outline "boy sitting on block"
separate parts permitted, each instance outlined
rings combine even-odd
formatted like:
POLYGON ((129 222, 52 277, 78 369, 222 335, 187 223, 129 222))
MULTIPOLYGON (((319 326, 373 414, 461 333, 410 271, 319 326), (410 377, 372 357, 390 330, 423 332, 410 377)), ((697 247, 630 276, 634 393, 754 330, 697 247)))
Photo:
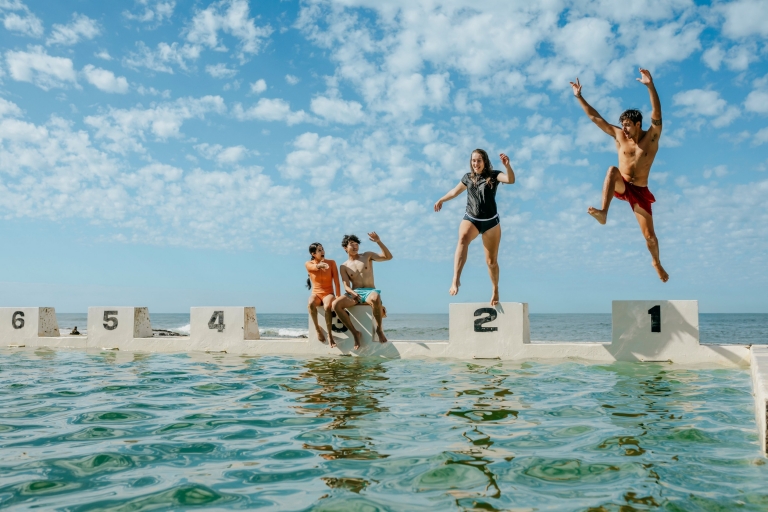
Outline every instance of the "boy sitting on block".
POLYGON ((341 245, 348 254, 348 260, 340 265, 340 274, 346 294, 336 299, 333 303, 333 307, 339 318, 352 334, 355 341, 354 349, 360 349, 361 334, 354 326, 345 308, 361 304, 367 304, 371 306, 373 315, 376 322, 376 332, 381 343, 387 342, 382 327, 383 308, 380 295, 381 291, 375 288, 373 266, 373 261, 387 261, 392 259, 392 255, 388 248, 382 243, 379 237, 374 231, 368 234, 370 240, 378 244, 381 249, 380 253, 370 252, 359 253, 360 239, 354 235, 344 235, 341 245))

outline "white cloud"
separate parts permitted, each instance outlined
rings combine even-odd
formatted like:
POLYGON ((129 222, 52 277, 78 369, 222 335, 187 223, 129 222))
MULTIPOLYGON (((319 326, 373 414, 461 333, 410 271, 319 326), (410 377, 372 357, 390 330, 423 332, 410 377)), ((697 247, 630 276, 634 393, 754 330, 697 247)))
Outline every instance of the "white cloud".
POLYGON ((285 176, 292 179, 300 179, 308 176, 312 186, 316 188, 327 189, 330 185, 339 169, 344 165, 342 156, 348 148, 346 140, 329 136, 321 137, 317 134, 308 132, 297 137, 293 143, 295 149, 286 156, 285 164, 279 168, 285 176))
POLYGON ((0 98, 0 118, 5 117, 17 117, 21 116, 22 110, 14 103, 10 101, 0 98))
POLYGON ((224 63, 220 63, 215 65, 207 65, 205 69, 207 73, 211 76, 215 78, 224 78, 226 79, 234 77, 238 72, 238 70, 229 68, 224 63))
POLYGON ((267 87, 265 80, 261 79, 257 80, 257 81, 250 84, 250 89, 252 93, 256 94, 260 94, 265 91, 266 91, 267 87))
POLYGON ((203 157, 210 160, 214 160, 220 164, 235 164, 247 156, 251 153, 248 149, 241 145, 229 147, 224 147, 218 144, 213 144, 203 143, 195 146, 195 148, 203 157))
POLYGON ((699 89, 691 89, 693 90, 684 91, 677 93, 673 96, 673 104, 682 107, 676 114, 680 116, 701 117, 713 118, 712 121, 713 126, 718 127, 726 126, 739 116, 740 112, 738 108, 734 106, 729 106, 726 100, 720 97, 718 91, 699 89))
POLYGON ((74 70, 72 61, 68 58, 51 56, 46 53, 41 46, 31 46, 28 52, 20 51, 7 51, 5 55, 9 73, 14 80, 32 83, 45 90, 58 87, 65 87, 69 84, 76 84, 76 74, 74 70))
POLYGON ((726 51, 718 44, 713 45, 702 54, 702 59, 709 68, 718 71, 724 62, 728 68, 733 71, 743 71, 747 69, 751 63, 758 60, 756 44, 752 43, 748 44, 736 45, 730 48, 726 51))
POLYGON ((722 33, 726 36, 733 39, 739 39, 749 37, 755 35, 764 37, 768 35, 768 10, 763 0, 739 0, 731 2, 716 4, 712 9, 724 17, 724 22, 722 28, 722 33))
POLYGON ((160 96, 164 98, 170 98, 170 94, 171 94, 170 90, 165 90, 161 91, 153 87, 146 87, 142 85, 139 85, 136 90, 141 96, 147 95, 156 96, 160 96))
POLYGON ((239 40, 238 58, 244 63, 248 55, 256 55, 263 45, 264 40, 273 32, 270 26, 256 27, 255 19, 249 17, 249 8, 247 0, 222 0, 213 3, 203 10, 198 10, 187 28, 186 38, 189 43, 202 46, 206 46, 217 51, 227 51, 226 47, 219 37, 219 32, 227 33, 239 40))
POLYGON ((113 59, 107 50, 102 49, 98 52, 94 54, 94 56, 100 59, 108 61, 114 60, 113 59))
POLYGON ((150 132, 158 141, 181 137, 180 128, 185 121, 194 118, 203 119, 207 113, 224 113, 226 109, 223 99, 218 96, 205 96, 200 98, 181 98, 173 102, 162 103, 148 108, 117 109, 110 107, 107 113, 85 117, 85 124, 95 129, 95 138, 113 141, 105 145, 108 150, 123 154, 129 151, 145 152, 142 142, 150 132))
POLYGON ((82 69, 87 81, 99 89, 106 92, 123 94, 128 92, 129 86, 126 77, 116 77, 112 71, 99 68, 89 64, 82 69))
POLYGON ((761 90, 757 89, 750 92, 745 100, 744 105, 745 110, 762 114, 768 114, 768 89, 763 89, 761 90))
POLYGON ((713 176, 718 177, 723 177, 729 174, 727 166, 723 165, 719 165, 710 169, 706 169, 703 173, 704 179, 709 179, 713 176))
POLYGON ((10 31, 19 32, 25 35, 33 37, 42 37, 44 30, 42 22, 38 17, 33 14, 28 12, 23 17, 15 13, 7 13, 3 21, 4 27, 10 31))
POLYGON ((123 11, 123 16, 127 19, 147 24, 154 28, 160 25, 171 17, 177 3, 173 0, 158 0, 151 3, 149 0, 137 0, 137 3, 144 8, 135 14, 129 11, 123 11))
POLYGON ((84 39, 92 39, 101 33, 98 23, 94 20, 84 15, 74 13, 72 21, 66 25, 54 24, 52 32, 46 42, 47 45, 73 45, 84 39))
POLYGON ((162 42, 158 44, 156 50, 151 50, 143 41, 136 42, 137 52, 132 52, 123 61, 124 65, 131 68, 136 69, 143 67, 156 71, 172 74, 174 73, 173 69, 170 65, 176 65, 182 69, 187 70, 187 61, 191 60, 195 60, 199 57, 201 49, 199 46, 186 44, 181 46, 176 42, 169 44, 162 42))
POLYGON ((296 111, 292 111, 288 102, 282 99, 273 99, 261 98, 257 104, 246 110, 239 104, 235 105, 233 111, 235 117, 241 120, 251 120, 256 119, 266 121, 283 121, 290 125, 306 122, 310 122, 314 121, 311 117, 302 110, 296 111))
POLYGON ((300 78, 296 76, 289 74, 288 73, 285 77, 286 82, 290 85, 295 85, 299 83, 300 82, 300 78))
POLYGON ((329 121, 344 124, 356 124, 362 122, 366 117, 362 110, 362 105, 354 101, 347 101, 337 98, 318 96, 311 100, 310 108, 313 113, 329 121))
POLYGON ((768 127, 760 129, 754 136, 752 143, 755 146, 757 146, 768 143, 768 127))

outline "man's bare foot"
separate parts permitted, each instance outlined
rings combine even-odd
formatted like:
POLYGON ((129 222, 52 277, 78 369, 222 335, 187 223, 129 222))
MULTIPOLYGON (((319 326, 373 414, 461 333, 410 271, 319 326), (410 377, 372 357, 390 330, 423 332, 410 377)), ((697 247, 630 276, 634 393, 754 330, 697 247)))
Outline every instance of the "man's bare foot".
POLYGON ((378 327, 377 332, 379 342, 384 343, 386 343, 388 340, 384 334, 382 329, 378 327))
POLYGON ((661 262, 652 262, 652 264, 656 270, 662 282, 666 282, 670 279, 668 274, 663 268, 660 263, 661 262))
POLYGON ((360 346, 361 337, 361 333, 358 331, 354 331, 352 332, 354 339, 354 349, 356 350, 360 349, 361 345, 360 346))
POLYGON ((460 283, 457 279, 452 285, 450 289, 449 290, 449 294, 453 296, 457 295, 459 290, 460 284, 460 283))
POLYGON ((590 206, 588 209, 588 213, 592 216, 601 224, 606 224, 607 217, 607 213, 602 210, 599 210, 595 208, 590 206))
POLYGON ((317 327, 316 329, 318 340, 323 343, 325 343, 326 340, 325 337, 323 330, 321 328, 317 327))
POLYGON ((499 295, 498 290, 494 290, 493 293, 491 300, 491 306, 494 306, 498 304, 499 302, 499 295))
POLYGON ((337 346, 334 339, 333 339, 332 335, 329 334, 330 342, 329 344, 330 348, 334 348, 337 346))

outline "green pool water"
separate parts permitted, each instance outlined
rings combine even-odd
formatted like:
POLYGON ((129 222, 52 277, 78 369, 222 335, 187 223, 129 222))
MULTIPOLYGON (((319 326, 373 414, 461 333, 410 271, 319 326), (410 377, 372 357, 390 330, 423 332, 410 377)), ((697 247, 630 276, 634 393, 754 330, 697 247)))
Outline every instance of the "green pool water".
POLYGON ((0 508, 11 510, 46 509, 73 510, 262 509, 269 510, 703 510, 768 510, 768 468, 758 446, 749 372, 742 369, 686 369, 668 365, 627 363, 606 365, 398 360, 351 358, 238 357, 222 355, 148 355, 24 349, 0 352, 0 508))

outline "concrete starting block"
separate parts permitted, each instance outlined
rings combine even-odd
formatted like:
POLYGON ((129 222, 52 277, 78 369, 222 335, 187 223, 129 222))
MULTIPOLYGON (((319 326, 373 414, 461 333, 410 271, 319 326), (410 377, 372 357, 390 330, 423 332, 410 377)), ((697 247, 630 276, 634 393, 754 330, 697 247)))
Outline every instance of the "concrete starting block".
POLYGON ((122 346, 129 346, 137 338, 152 338, 153 334, 148 309, 144 307, 90 307, 88 311, 87 330, 89 348, 118 349, 122 346))
POLYGON ((486 303, 456 303, 449 306, 449 342, 446 348, 446 356, 454 357, 484 359, 509 358, 522 350, 524 344, 530 344, 530 330, 527 303, 500 303, 493 307, 486 303))
POLYGON ((11 347, 36 346, 41 344, 39 338, 61 337, 59 331, 54 308, 50 307, 26 307, 24 308, 0 308, 0 337, 3 345, 11 347))
MULTIPOLYGON (((362 334, 361 341, 361 350, 369 350, 375 340, 375 324, 371 307, 367 305, 359 305, 351 307, 347 310, 351 320, 356 329, 362 334)), ((334 339, 341 351, 345 353, 353 350, 354 344, 354 339, 351 333, 338 317, 335 312, 332 312, 333 318, 332 329, 334 339)), ((317 308, 317 313, 318 323, 325 335, 327 344, 329 339, 325 320, 325 311, 323 306, 317 308)), ((308 323, 309 332, 308 337, 310 344, 317 344, 319 342, 313 321, 310 317, 308 323)))
POLYGON ((255 307, 192 307, 190 314, 190 328, 189 349, 215 352, 222 351, 222 352, 242 347, 244 341, 260 339, 255 307))

